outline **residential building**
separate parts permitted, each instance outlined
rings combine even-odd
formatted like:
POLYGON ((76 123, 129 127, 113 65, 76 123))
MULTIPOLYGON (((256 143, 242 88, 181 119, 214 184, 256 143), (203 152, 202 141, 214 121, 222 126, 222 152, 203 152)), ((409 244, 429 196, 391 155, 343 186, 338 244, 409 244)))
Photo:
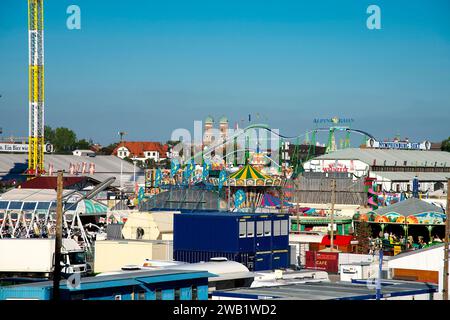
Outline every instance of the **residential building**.
POLYGON ((164 144, 164 145, 159 142, 133 141, 122 142, 114 149, 113 154, 117 156, 122 159, 127 158, 134 159, 138 161, 145 161, 151 159, 157 162, 167 159, 169 156, 169 149, 168 145, 164 144))

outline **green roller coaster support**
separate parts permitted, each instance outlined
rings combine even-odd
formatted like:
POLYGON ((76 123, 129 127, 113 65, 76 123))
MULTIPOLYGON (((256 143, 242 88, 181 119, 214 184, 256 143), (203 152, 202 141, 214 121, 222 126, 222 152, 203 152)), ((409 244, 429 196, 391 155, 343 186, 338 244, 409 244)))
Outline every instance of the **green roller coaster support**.
POLYGON ((326 148, 326 153, 329 153, 331 151, 332 147, 333 139, 335 130, 334 128, 330 128, 328 140, 326 148))
POLYGON ((227 156, 227 151, 226 144, 224 144, 223 147, 223 152, 222 154, 224 155, 223 158, 225 166, 227 165, 227 158, 226 154, 227 156))
POLYGON ((312 133, 312 138, 309 144, 308 149, 308 153, 306 157, 305 161, 309 161, 310 159, 314 157, 316 150, 315 151, 316 145, 316 132, 315 129, 312 133))
POLYGON ((296 140, 296 144, 294 150, 294 152, 292 156, 292 164, 294 173, 296 173, 297 172, 299 163, 301 160, 299 156, 300 141, 298 137, 296 140))
POLYGON ((278 170, 280 174, 282 171, 282 162, 283 150, 284 140, 282 137, 279 141, 279 165, 278 170))
POLYGON ((368 136, 364 135, 363 137, 362 144, 363 145, 365 146, 366 145, 368 140, 368 136))
POLYGON ((316 137, 317 131, 314 131, 312 137, 312 142, 311 140, 312 148, 312 157, 314 157, 316 153, 316 137))
POLYGON ((238 166, 237 157, 237 137, 235 137, 234 140, 234 161, 233 166, 236 167, 238 166))
POLYGON ((249 142, 249 138, 250 137, 246 136, 245 141, 245 164, 248 164, 249 162, 249 147, 250 149, 249 142))
POLYGON ((350 131, 348 131, 347 130, 346 135, 345 141, 344 148, 350 148, 350 131))
POLYGON ((294 169, 293 174, 294 178, 298 176, 300 174, 304 172, 303 161, 303 160, 300 155, 300 141, 298 137, 297 139, 297 144, 295 153, 296 155, 296 165, 294 169))

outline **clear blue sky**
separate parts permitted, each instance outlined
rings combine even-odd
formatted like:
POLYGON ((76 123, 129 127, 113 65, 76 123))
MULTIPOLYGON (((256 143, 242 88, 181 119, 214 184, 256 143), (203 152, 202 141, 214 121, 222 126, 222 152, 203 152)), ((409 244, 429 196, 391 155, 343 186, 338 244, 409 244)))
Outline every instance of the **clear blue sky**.
MULTIPOLYGON (((156 1, 152 0, 109 1, 93 0, 45 0, 45 59, 46 123, 52 127, 65 126, 74 129, 79 138, 89 138, 104 144, 117 140, 117 130, 126 130, 130 140, 167 140, 174 128, 192 128, 194 120, 201 120, 208 114, 218 117, 225 113, 233 123, 258 112, 269 119, 269 124, 287 135, 295 135, 314 127, 312 119, 335 116, 355 118, 354 128, 366 130, 382 140, 398 133, 411 139, 440 141, 450 135, 450 1, 354 0, 329 1, 193 0, 156 1), (367 30, 366 25, 366 9, 372 3, 381 7, 382 30, 367 30), (66 29, 67 6, 76 3, 81 9, 81 30, 66 29)), ((5 135, 27 135, 28 106, 27 0, 2 0, 0 15, 0 123, 5 135)))

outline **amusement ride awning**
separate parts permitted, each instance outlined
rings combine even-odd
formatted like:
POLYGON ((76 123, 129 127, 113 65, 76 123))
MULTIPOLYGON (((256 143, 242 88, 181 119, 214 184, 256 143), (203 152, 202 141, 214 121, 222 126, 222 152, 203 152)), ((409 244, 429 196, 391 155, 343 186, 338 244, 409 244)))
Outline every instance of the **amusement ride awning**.
POLYGON ((91 215, 106 214, 108 209, 107 206, 104 205, 94 200, 85 199, 78 203, 76 207, 72 208, 70 207, 70 203, 67 204, 67 207, 71 209, 70 211, 75 210, 81 214, 82 215, 91 215))
MULTIPOLYGON (((281 199, 270 194, 266 193, 262 201, 261 205, 265 207, 279 207, 281 204, 281 199)), ((284 203, 283 205, 288 207, 292 207, 293 205, 287 201, 282 202, 284 203)))
POLYGON ((280 177, 271 177, 261 173, 250 164, 246 164, 246 165, 236 172, 230 175, 224 185, 248 187, 259 186, 263 187, 264 186, 281 186, 283 179, 280 177))
POLYGON ((434 205, 418 199, 416 198, 410 198, 389 206, 383 207, 365 214, 360 214, 358 213, 354 215, 353 220, 380 223, 417 224, 435 225, 444 224, 446 219, 443 209, 434 205))

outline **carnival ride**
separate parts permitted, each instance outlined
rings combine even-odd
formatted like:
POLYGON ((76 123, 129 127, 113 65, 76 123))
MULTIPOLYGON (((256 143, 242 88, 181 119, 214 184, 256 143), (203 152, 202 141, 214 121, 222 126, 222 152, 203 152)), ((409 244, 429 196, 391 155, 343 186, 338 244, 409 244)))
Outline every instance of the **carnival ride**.
POLYGON ((288 181, 294 179, 303 169, 302 160, 300 153, 300 140, 305 137, 305 141, 308 146, 308 152, 303 161, 307 161, 314 156, 317 143, 317 133, 327 131, 329 135, 326 152, 330 152, 334 150, 333 144, 335 132, 341 131, 346 133, 346 141, 343 147, 350 147, 350 133, 356 133, 367 138, 374 138, 371 134, 364 131, 342 126, 335 126, 327 128, 317 128, 296 136, 290 136, 284 135, 264 124, 251 124, 245 128, 234 132, 220 141, 214 143, 187 157, 183 164, 178 163, 175 171, 171 171, 170 178, 159 169, 153 173, 151 193, 155 194, 164 189, 168 191, 183 188, 193 188, 210 190, 216 190, 228 203, 227 208, 231 209, 231 200, 234 199, 234 209, 241 209, 245 208, 254 210, 263 204, 264 195, 268 193, 280 194, 280 208, 285 205, 284 190, 288 181), (254 139, 250 145, 250 130, 259 130, 266 131, 271 141, 275 140, 275 147, 271 146, 269 152, 260 151, 260 139, 263 134, 253 134, 254 139), (296 159, 290 166, 286 165, 285 152, 285 141, 295 140, 294 150, 291 159, 296 159), (243 189, 241 198, 242 202, 237 201, 236 193, 243 189), (278 159, 274 160, 270 155, 273 151, 278 152, 278 159), (217 150, 225 151, 222 156, 218 156, 217 150), (220 175, 213 175, 213 171, 220 172, 220 175), (211 168, 211 163, 215 161, 215 168, 211 168), (238 146, 238 140, 245 145, 238 146), (227 187, 228 191, 223 191, 223 187, 227 187), (269 173, 266 168, 273 168, 269 173))
POLYGON ((336 126, 316 128, 299 135, 293 136, 284 135, 264 124, 252 124, 243 129, 238 130, 231 135, 221 141, 215 143, 187 158, 185 163, 201 159, 202 164, 205 158, 211 160, 217 150, 225 150, 223 158, 225 165, 230 164, 235 167, 239 165, 245 164, 249 157, 250 152, 259 153, 275 166, 281 175, 284 158, 282 150, 286 141, 294 141, 294 149, 290 158, 294 160, 292 166, 294 177, 303 171, 303 162, 307 161, 316 156, 316 148, 318 144, 317 134, 321 132, 328 132, 328 141, 326 145, 326 154, 336 150, 335 139, 335 133, 340 131, 346 134, 345 142, 340 147, 345 148, 350 147, 350 134, 355 133, 363 136, 365 141, 369 138, 375 139, 373 135, 365 131, 345 126, 336 126), (256 129, 268 131, 266 132, 271 135, 270 140, 278 139, 278 144, 275 149, 279 149, 278 162, 274 161, 267 153, 260 153, 260 147, 259 137, 256 138, 256 143, 250 144, 248 132, 256 129), (308 151, 306 157, 301 157, 300 152, 301 138, 304 138, 304 144, 308 145, 308 151), (244 138, 245 142, 244 148, 238 148, 238 138, 244 138), (233 150, 229 151, 226 146, 233 145, 233 150), (226 160, 232 156, 232 163, 226 160), (244 153, 244 157, 240 156, 244 153))
POLYGON ((29 130, 28 157, 28 167, 27 174, 38 176, 44 172, 44 87, 44 19, 43 0, 28 0, 28 22, 29 46, 28 50, 29 56, 29 130))
MULTIPOLYGON (((31 202, 13 201, 3 201, 0 201, 0 238, 51 238, 55 237, 56 227, 56 201, 35 201, 31 202)), ((63 228, 63 238, 76 238, 81 245, 89 251, 92 242, 85 230, 80 217, 79 211, 75 210, 76 206, 72 207, 73 203, 64 203, 64 209, 69 211, 62 216, 63 228)))

